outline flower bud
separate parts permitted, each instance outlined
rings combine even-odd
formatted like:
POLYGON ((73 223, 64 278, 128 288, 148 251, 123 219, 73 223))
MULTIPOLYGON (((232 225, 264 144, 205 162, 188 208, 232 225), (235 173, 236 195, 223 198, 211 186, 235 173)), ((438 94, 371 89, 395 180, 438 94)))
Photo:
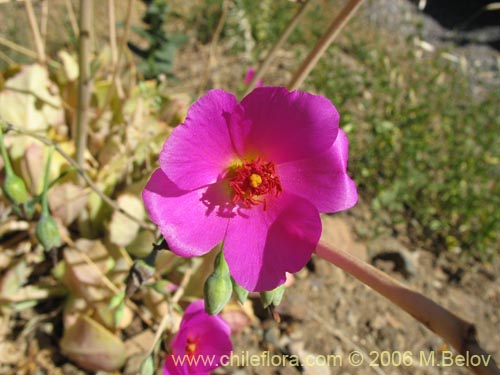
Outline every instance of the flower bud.
POLYGON ((7 198, 13 203, 18 205, 24 203, 29 200, 29 195, 24 182, 21 178, 16 175, 12 173, 7 173, 5 178, 4 183, 2 188, 7 198))
POLYGON ((249 293, 250 292, 238 284, 236 282, 233 278, 231 278, 233 289, 239 302, 242 304, 244 304, 247 299, 249 293))
POLYGON ((272 304, 275 306, 279 305, 281 301, 285 291, 285 286, 284 284, 270 291, 266 291, 261 293, 261 297, 264 308, 266 308, 272 304))
POLYGON ((205 283, 204 288, 205 311, 211 315, 215 315, 219 313, 227 303, 231 297, 232 291, 232 285, 230 276, 214 272, 210 275, 205 283))
POLYGON ((229 275, 229 269, 224 257, 222 250, 216 257, 214 263, 214 273, 216 273, 222 275, 229 275))
POLYGON ((57 224, 51 216, 47 215, 42 215, 39 220, 36 226, 35 233, 38 240, 42 245, 46 251, 50 250, 61 245, 61 239, 57 224))
POLYGON ((226 262, 222 250, 215 259, 214 266, 214 270, 205 283, 204 288, 205 309, 208 314, 215 315, 219 313, 227 303, 231 296, 233 288, 228 266, 226 262))

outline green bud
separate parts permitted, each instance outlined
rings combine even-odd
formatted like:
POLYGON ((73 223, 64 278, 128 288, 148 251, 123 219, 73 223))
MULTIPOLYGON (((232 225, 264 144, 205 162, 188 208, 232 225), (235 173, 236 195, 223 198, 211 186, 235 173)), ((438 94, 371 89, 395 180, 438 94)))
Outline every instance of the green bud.
POLYGON ((261 293, 261 299, 264 306, 264 308, 266 308, 272 304, 275 306, 279 305, 281 301, 285 291, 285 285, 283 284, 270 291, 266 291, 261 293))
POLYGON ((222 275, 229 275, 229 269, 224 257, 222 250, 216 257, 214 263, 214 273, 216 273, 222 275))
POLYGON ((50 250, 61 245, 61 239, 57 224, 51 216, 47 215, 42 215, 39 220, 36 226, 35 233, 38 240, 42 245, 46 251, 50 250))
POLYGON ((233 289, 240 303, 244 304, 244 303, 247 299, 249 293, 250 292, 238 284, 236 282, 233 278, 231 278, 233 289))
POLYGON ((13 203, 18 205, 27 202, 29 198, 29 195, 24 182, 21 178, 14 174, 7 173, 5 178, 4 183, 2 188, 7 198, 13 203))
POLYGON ((29 195, 26 188, 24 181, 14 173, 4 142, 3 129, 0 129, 0 150, 3 160, 4 160, 5 178, 2 188, 7 198, 13 203, 18 205, 24 203, 29 200, 29 195))
POLYGON ((214 272, 210 275, 205 283, 204 288, 205 311, 211 315, 215 315, 219 313, 227 303, 231 297, 232 291, 232 284, 229 275, 221 275, 214 272))
POLYGON ((220 312, 230 299, 233 289, 230 275, 229 274, 229 269, 224 257, 222 250, 215 259, 213 272, 206 281, 204 287, 204 291, 205 309, 208 314, 215 315, 220 312))

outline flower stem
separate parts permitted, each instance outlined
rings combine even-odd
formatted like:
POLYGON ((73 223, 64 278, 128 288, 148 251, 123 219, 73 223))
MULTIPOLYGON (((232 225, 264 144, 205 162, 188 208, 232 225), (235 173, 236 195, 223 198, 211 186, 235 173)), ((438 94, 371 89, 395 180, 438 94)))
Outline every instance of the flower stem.
POLYGON ((6 175, 9 176, 14 174, 11 162, 9 157, 5 146, 4 141, 3 129, 0 128, 0 150, 3 160, 4 160, 4 164, 6 175))
POLYGON ((287 87, 290 91, 298 89, 302 84, 324 53, 340 32, 354 14, 361 4, 363 0, 350 0, 341 11, 339 15, 335 18, 327 30, 296 72, 287 87))
MULTIPOLYGON (((430 299, 400 283, 381 271, 344 251, 330 247, 320 242, 316 249, 316 254, 330 263, 336 265, 385 297, 419 321, 454 347, 461 355, 483 355, 485 359, 489 355, 481 348, 476 338, 476 328, 473 324, 462 319, 430 299)), ((486 365, 484 360, 479 366, 472 366, 468 369, 477 374, 500 374, 500 371, 492 358, 486 365)))
POLYGON ((42 207, 41 216, 47 216, 49 215, 48 204, 48 195, 47 190, 48 192, 49 184, 50 166, 54 149, 54 145, 49 148, 49 152, 45 168, 44 181, 43 180, 42 202, 42 207))

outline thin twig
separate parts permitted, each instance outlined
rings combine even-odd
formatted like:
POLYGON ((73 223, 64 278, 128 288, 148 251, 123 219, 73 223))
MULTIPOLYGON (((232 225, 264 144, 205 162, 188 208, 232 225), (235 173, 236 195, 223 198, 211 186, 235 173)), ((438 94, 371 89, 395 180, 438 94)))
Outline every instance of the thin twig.
POLYGON ((71 27, 72 30, 75 37, 79 35, 79 32, 77 20, 75 14, 71 0, 65 0, 65 4, 71 27))
POLYGON ((209 48, 209 53, 207 61, 198 89, 198 97, 202 94, 204 90, 208 80, 210 71, 213 65, 215 59, 216 49, 217 44, 224 25, 226 21, 231 1, 229 0, 224 0, 222 7, 222 13, 220 17, 212 38, 209 48))
MULTIPOLYGON (((25 47, 11 41, 0 36, 0 45, 2 45, 16 52, 28 57, 36 60, 38 57, 37 53, 25 47)), ((60 68, 61 64, 55 60, 49 59, 48 62, 49 65, 54 68, 60 68)))
POLYGON ((349 1, 334 20, 327 30, 296 72, 288 85, 288 90, 295 90, 300 87, 311 71, 317 63, 324 53, 357 10, 361 4, 363 0, 349 0, 349 1))
POLYGON ((138 219, 117 205, 118 204, 102 192, 96 185, 84 170, 84 169, 77 164, 75 160, 68 155, 59 145, 44 137, 32 132, 20 129, 9 123, 8 125, 8 129, 18 134, 29 136, 49 146, 54 146, 55 150, 79 173, 90 188, 107 204, 115 210, 121 213, 130 219, 139 224, 141 228, 151 230, 156 230, 155 226, 138 219))
POLYGON ((95 117, 96 122, 106 111, 111 102, 113 96, 116 88, 118 76, 118 72, 121 62, 124 53, 127 45, 127 41, 129 29, 130 29, 132 12, 134 0, 128 0, 127 5, 127 10, 125 20, 124 31, 121 37, 120 42, 117 61, 112 67, 112 83, 110 87, 107 91, 104 103, 102 107, 98 111, 95 117))
MULTIPOLYGON (((46 99, 40 96, 36 93, 28 89, 21 89, 21 88, 5 86, 3 90, 16 92, 17 93, 33 96, 36 100, 51 107, 56 109, 60 109, 60 105, 53 103, 46 99)), ((61 101, 61 105, 67 110, 72 111, 73 109, 68 103, 62 100, 61 101)))
POLYGON ((476 366, 468 367, 472 372, 482 375, 500 374, 500 371, 491 356, 482 349, 477 340, 475 326, 471 323, 464 320, 428 298, 400 283, 381 271, 344 251, 330 247, 320 242, 316 249, 316 254, 327 261, 339 267, 379 293, 408 313, 446 341, 460 353, 465 356, 477 355, 481 358, 490 358, 489 362, 482 361, 476 366))
MULTIPOLYGON (((101 282, 112 292, 116 295, 122 291, 107 277, 93 260, 87 255, 85 251, 81 251, 70 239, 65 239, 73 248, 77 250, 82 257, 86 264, 93 269, 99 277, 101 282)), ((139 307, 135 303, 129 299, 126 299, 126 303, 128 307, 136 313, 141 319, 145 323, 152 329, 153 322, 143 314, 139 307)))
POLYGON ((25 47, 11 41, 0 36, 0 45, 2 45, 14 51, 31 58, 36 59, 38 57, 37 53, 25 47))
POLYGON ((84 155, 87 144, 87 137, 89 118, 89 111, 91 90, 90 59, 90 40, 91 8, 93 4, 93 0, 80 0, 80 23, 79 46, 79 62, 78 101, 77 115, 76 134, 73 135, 76 147, 76 161, 79 166, 83 168, 84 160, 84 155))
MULTIPOLYGON (((108 16, 109 38, 112 65, 116 66, 118 62, 118 55, 116 33, 116 27, 115 4, 115 0, 108 0, 108 16)), ((120 98, 124 98, 124 92, 120 77, 121 76, 117 75, 116 80, 116 85, 117 93, 120 98)))
POLYGON ((49 9, 49 0, 42 0, 41 3, 41 13, 40 26, 40 30, 43 48, 45 49, 46 47, 47 27, 48 23, 49 9))
POLYGON ((16 63, 15 61, 2 51, 0 49, 0 58, 4 60, 8 65, 15 65, 16 63))
POLYGON ((173 315, 172 306, 178 303, 182 297, 185 289, 192 275, 192 268, 187 268, 182 280, 172 299, 168 301, 170 312, 169 314, 165 314, 160 323, 157 330, 151 346, 145 358, 149 357, 153 352, 156 346, 157 341, 158 342, 167 326, 168 323, 172 321, 173 315))
POLYGON ((46 99, 40 96, 36 93, 28 89, 21 89, 21 88, 5 86, 3 90, 15 92, 20 94, 29 95, 33 96, 36 100, 51 107, 55 109, 59 109, 61 107, 57 104, 53 103, 46 99))
POLYGON ((38 61, 42 64, 46 64, 46 59, 45 50, 39 27, 38 26, 31 1, 32 0, 25 0, 25 8, 27 13, 29 25, 31 30, 33 34, 35 46, 37 51, 38 61))
POLYGON ((264 60, 255 74, 248 87, 247 93, 251 91, 255 88, 256 84, 264 75, 268 69, 274 57, 277 52, 288 38, 291 33, 295 28, 302 17, 304 15, 308 5, 311 3, 311 0, 306 0, 301 6, 297 12, 286 27, 284 31, 276 42, 272 47, 266 56, 264 60))

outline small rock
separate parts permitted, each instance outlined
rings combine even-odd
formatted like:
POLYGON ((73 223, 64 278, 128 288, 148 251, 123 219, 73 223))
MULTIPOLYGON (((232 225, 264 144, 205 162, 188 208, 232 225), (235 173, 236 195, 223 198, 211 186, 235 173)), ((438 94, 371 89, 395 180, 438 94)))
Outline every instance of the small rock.
POLYGON ((380 268, 391 267, 390 270, 401 274, 408 279, 417 276, 417 272, 415 255, 408 250, 405 246, 395 239, 391 237, 387 237, 377 241, 371 246, 369 251, 372 255, 371 263, 380 268))

